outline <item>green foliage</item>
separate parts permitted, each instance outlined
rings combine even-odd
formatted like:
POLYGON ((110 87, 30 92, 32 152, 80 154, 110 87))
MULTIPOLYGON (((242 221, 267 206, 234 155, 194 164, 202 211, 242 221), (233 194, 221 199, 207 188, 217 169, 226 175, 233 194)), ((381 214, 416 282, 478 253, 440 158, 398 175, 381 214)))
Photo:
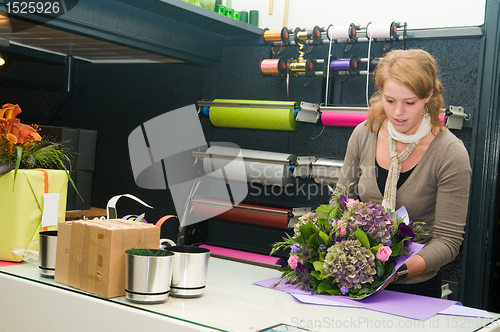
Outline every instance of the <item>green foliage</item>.
POLYGON ((328 220, 334 219, 337 217, 338 207, 338 206, 325 205, 321 205, 316 209, 316 213, 320 214, 323 216, 323 220, 326 220, 328 223, 328 220))
POLYGON ((371 248, 370 243, 366 234, 362 230, 358 228, 355 232, 354 230, 354 234, 364 248, 370 249, 371 248))
POLYGON ((133 249, 126 250, 126 253, 131 255, 140 256, 147 256, 156 257, 171 256, 175 254, 171 251, 156 249, 143 248, 145 249, 131 248, 133 249))
POLYGON ((385 272, 385 268, 383 263, 378 260, 376 260, 376 265, 377 277, 382 278, 384 276, 385 272))
POLYGON ((318 293, 321 294, 326 293, 332 295, 341 295, 341 292, 337 285, 335 285, 332 277, 328 277, 319 283, 317 290, 318 293))

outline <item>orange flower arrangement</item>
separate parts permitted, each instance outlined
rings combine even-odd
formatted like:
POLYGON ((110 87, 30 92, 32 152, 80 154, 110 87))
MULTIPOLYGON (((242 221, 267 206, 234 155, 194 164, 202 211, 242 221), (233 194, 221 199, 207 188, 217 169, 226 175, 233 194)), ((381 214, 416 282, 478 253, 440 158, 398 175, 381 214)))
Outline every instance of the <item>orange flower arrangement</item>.
POLYGON ((17 117, 22 111, 18 104, 4 104, 0 112, 0 163, 11 167, 6 167, 6 172, 15 169, 16 176, 18 169, 32 169, 36 168, 57 169, 63 169, 67 171, 65 166, 62 160, 70 160, 62 150, 60 145, 49 141, 41 137, 38 131, 38 126, 22 124, 17 117))
POLYGON ((33 127, 20 123, 20 120, 15 117, 22 112, 21 108, 17 105, 9 104, 5 104, 0 111, 0 123, 4 129, 2 132, 10 143, 13 145, 18 144, 22 144, 26 142, 35 141, 41 141, 41 137, 33 127))

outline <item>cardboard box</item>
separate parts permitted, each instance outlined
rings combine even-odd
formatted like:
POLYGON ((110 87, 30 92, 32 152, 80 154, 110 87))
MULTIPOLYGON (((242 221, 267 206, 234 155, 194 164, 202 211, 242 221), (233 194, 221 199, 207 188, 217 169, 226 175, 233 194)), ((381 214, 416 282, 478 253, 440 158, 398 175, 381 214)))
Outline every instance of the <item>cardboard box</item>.
POLYGON ((61 252, 62 261, 58 262, 60 256, 56 257, 56 281, 107 298, 125 295, 125 262, 126 256, 125 251, 132 248, 149 248, 154 249, 159 248, 160 228, 153 225, 119 219, 104 219, 102 220, 72 221, 69 232, 65 224, 62 235, 66 238, 59 243, 59 233, 57 253, 61 252), (66 266, 67 263, 68 269, 67 276, 63 266, 61 271, 57 270, 59 265, 66 266), (65 252, 69 252, 66 263, 65 252))
MULTIPOLYGON (((72 287, 80 289, 81 287, 81 271, 83 259, 84 227, 87 221, 73 221, 71 227, 70 254, 69 258, 69 262, 68 285, 72 287)), ((56 259, 57 262, 57 256, 56 259)))
POLYGON ((56 253, 55 273, 54 280, 59 283, 68 284, 69 262, 70 252, 71 230, 71 222, 60 222, 58 225, 58 239, 56 253))
POLYGON ((67 210, 66 213, 66 221, 78 220, 87 219, 95 219, 95 218, 99 219, 102 217, 106 218, 107 214, 107 210, 105 208, 101 208, 91 207, 90 209, 86 210, 71 210, 73 211, 67 210))

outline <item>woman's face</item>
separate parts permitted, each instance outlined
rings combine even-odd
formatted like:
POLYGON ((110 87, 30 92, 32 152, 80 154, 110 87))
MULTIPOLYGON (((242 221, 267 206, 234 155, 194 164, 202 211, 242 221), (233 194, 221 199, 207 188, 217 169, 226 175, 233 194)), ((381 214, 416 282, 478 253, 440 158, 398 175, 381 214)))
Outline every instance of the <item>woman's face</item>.
POLYGON ((427 98, 423 99, 418 98, 412 91, 390 79, 386 79, 383 84, 382 101, 385 113, 388 119, 393 125, 396 130, 407 135, 414 134, 418 129, 423 118, 423 113, 425 105, 429 100, 432 94, 430 94, 427 98))

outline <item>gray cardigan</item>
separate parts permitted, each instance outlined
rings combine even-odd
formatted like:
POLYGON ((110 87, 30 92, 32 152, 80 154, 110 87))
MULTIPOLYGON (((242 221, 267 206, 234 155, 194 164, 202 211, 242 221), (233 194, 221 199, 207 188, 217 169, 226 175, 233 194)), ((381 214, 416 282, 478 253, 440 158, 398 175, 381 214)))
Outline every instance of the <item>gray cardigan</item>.
MULTIPOLYGON (((471 172, 468 153, 461 141, 447 129, 438 133, 409 177, 397 191, 396 210, 402 206, 406 207, 411 221, 425 222, 424 229, 430 234, 414 241, 426 245, 419 253, 427 263, 427 270, 422 274, 404 279, 403 283, 415 283, 427 280, 435 276, 440 267, 450 262, 457 256, 462 243, 467 213, 471 172)), ((377 184, 375 161, 376 142, 378 129, 373 133, 364 122, 355 128, 349 141, 342 172, 337 185, 340 188, 354 182, 356 184, 349 187, 349 198, 359 198, 363 202, 370 201, 381 204, 383 197, 377 184)))

